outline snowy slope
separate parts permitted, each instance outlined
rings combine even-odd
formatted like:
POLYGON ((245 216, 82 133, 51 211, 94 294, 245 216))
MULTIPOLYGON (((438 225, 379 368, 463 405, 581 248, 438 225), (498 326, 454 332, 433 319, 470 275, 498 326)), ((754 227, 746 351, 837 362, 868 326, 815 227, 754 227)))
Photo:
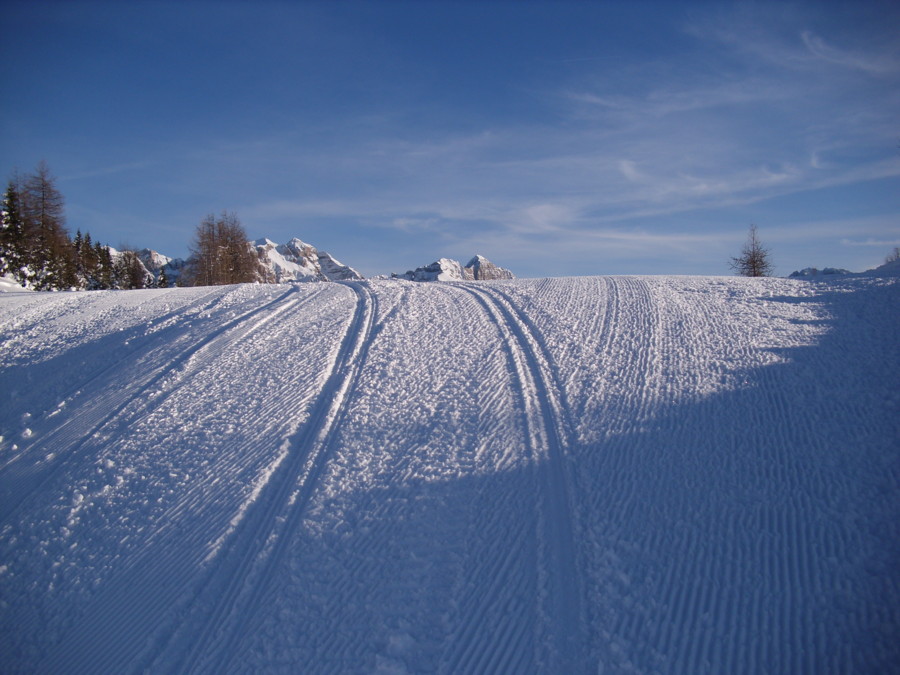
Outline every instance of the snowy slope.
POLYGON ((627 672, 702 673, 890 672, 900 660, 900 319, 900 279, 855 278, 822 282, 776 279, 664 277, 597 277, 441 284, 380 281, 78 293, 3 293, 0 297, 0 652, 3 672, 627 672))

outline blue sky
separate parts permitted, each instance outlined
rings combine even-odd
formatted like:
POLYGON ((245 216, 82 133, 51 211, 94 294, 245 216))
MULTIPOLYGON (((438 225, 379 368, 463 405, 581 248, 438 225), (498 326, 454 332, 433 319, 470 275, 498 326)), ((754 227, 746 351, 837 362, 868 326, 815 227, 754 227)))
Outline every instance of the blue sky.
POLYGON ((36 2, 0 4, 4 35, 0 43, 0 155, 7 175, 47 161, 66 200, 68 225, 114 246, 150 247, 172 256, 186 256, 196 224, 209 212, 236 211, 249 235, 283 242, 295 236, 332 253, 367 276, 405 270, 441 257, 467 259, 478 252, 524 277, 594 274, 729 274, 728 257, 736 255, 754 222, 781 276, 806 266, 837 266, 859 271, 877 265, 900 240, 900 6, 893 3, 494 3, 36 2))

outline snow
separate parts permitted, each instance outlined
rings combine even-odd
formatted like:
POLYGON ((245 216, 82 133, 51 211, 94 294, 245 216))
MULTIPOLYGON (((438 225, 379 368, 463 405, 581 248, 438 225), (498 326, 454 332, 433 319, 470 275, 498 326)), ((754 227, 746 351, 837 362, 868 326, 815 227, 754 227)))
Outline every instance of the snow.
POLYGON ((18 281, 11 277, 3 274, 0 278, 0 293, 13 292, 30 291, 33 289, 27 289, 20 285, 18 281))
POLYGON ((380 281, 57 293, 0 293, 0 655, 4 671, 71 672, 890 672, 900 660, 900 318, 900 278, 871 276, 805 280, 679 277, 601 277, 434 284, 380 281))

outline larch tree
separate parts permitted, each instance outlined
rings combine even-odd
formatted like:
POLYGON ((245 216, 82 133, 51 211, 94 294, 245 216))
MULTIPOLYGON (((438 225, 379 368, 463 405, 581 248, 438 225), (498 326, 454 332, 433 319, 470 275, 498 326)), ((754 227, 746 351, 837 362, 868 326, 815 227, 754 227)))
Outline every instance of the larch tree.
POLYGON ((46 163, 41 161, 34 173, 24 179, 20 195, 26 245, 27 264, 31 266, 35 287, 39 289, 58 289, 77 284, 70 241, 65 227, 64 200, 46 163))
POLYGON ((742 248, 740 256, 731 259, 730 266, 735 273, 742 276, 755 277, 770 276, 775 269, 770 259, 770 251, 759 240, 756 226, 751 224, 747 240, 742 248))
POLYGON ((241 223, 234 213, 223 212, 220 216, 209 215, 198 225, 191 251, 190 269, 189 274, 193 285, 206 286, 253 282, 258 280, 258 260, 251 247, 241 223))

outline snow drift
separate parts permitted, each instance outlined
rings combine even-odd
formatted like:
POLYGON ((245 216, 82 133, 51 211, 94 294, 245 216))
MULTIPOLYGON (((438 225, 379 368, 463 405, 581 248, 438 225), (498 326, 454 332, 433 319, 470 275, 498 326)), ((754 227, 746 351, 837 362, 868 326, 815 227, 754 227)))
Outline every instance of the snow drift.
POLYGON ((0 651, 4 671, 69 672, 889 672, 900 662, 900 340, 900 279, 850 278, 827 282, 773 279, 663 277, 599 277, 423 285, 386 281, 0 295, 0 651))

